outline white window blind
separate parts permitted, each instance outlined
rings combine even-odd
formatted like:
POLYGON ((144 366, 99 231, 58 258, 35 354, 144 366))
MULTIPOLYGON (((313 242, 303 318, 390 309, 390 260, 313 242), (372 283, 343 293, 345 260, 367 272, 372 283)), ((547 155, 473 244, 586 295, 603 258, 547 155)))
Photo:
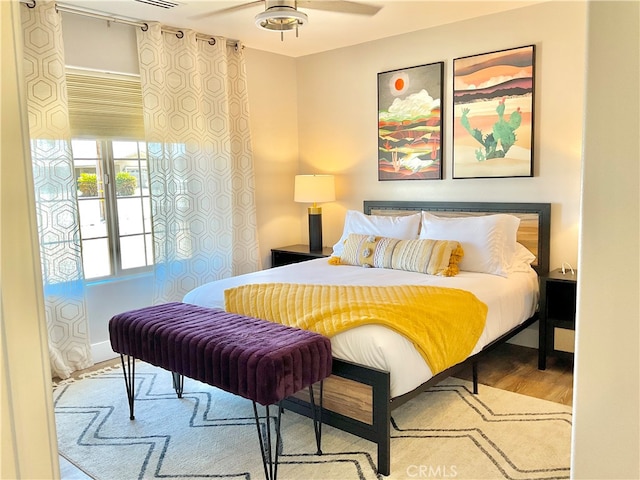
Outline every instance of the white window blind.
POLYGON ((113 74, 103 74, 95 72, 68 68, 66 74, 70 123, 72 136, 76 138, 83 137, 133 139, 138 140, 144 138, 144 130, 141 87, 139 77, 113 74))

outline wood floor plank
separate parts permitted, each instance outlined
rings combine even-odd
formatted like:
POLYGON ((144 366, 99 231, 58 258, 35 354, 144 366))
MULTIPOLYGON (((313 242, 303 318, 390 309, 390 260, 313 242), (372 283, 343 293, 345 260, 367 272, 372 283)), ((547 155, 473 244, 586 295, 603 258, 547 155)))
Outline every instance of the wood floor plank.
MULTIPOLYGON (((571 355, 548 357, 546 370, 538 370, 538 350, 507 343, 499 346, 485 356, 478 366, 479 382, 482 384, 517 393, 547 400, 571 406, 573 398, 573 360, 571 355)), ((462 371, 455 377, 467 380, 472 380, 471 372, 462 371)))

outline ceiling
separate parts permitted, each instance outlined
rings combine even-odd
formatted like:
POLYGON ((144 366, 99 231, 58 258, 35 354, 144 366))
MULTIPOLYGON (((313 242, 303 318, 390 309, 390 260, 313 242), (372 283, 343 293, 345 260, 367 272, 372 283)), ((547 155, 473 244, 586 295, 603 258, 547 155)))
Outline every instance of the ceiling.
POLYGON ((293 31, 284 32, 283 42, 279 32, 266 31, 257 27, 254 22, 254 16, 265 9, 262 5, 254 5, 248 8, 225 13, 214 13, 250 1, 187 0, 165 0, 177 5, 168 9, 143 3, 137 0, 60 0, 59 4, 141 21, 157 21, 165 25, 192 29, 202 33, 239 40, 247 47, 293 57, 298 57, 366 42, 387 37, 535 4, 545 0, 513 1, 464 1, 460 0, 394 1, 367 0, 358 2, 383 7, 373 16, 339 13, 310 9, 298 8, 309 16, 308 23, 300 28, 298 39, 293 31))

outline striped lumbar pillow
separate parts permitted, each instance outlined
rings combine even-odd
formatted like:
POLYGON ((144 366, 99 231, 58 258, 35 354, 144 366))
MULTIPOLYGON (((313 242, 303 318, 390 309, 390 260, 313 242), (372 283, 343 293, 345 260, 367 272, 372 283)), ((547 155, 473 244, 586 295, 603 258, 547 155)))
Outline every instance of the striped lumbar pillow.
POLYGON ((344 250, 338 261, 334 263, 367 267, 396 269, 434 275, 453 276, 458 273, 458 265, 464 253, 458 241, 422 239, 404 240, 371 235, 349 234, 344 244, 344 250))

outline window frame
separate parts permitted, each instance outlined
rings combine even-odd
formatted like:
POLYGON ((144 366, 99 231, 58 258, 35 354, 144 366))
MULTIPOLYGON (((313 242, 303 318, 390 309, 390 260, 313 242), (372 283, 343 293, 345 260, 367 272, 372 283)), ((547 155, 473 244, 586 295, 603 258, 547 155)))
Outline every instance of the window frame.
POLYGON ((140 140, 112 138, 100 138, 79 136, 72 138, 72 141, 90 141, 96 143, 97 158, 76 157, 72 150, 72 157, 76 182, 79 177, 76 173, 76 161, 81 160, 96 161, 96 168, 98 195, 94 197, 83 197, 78 195, 77 199, 80 224, 82 224, 80 202, 98 199, 104 201, 106 237, 100 236, 84 238, 81 229, 79 234, 82 253, 83 271, 85 264, 85 241, 95 239, 106 238, 109 252, 109 264, 110 274, 85 278, 86 282, 96 282, 126 278, 152 272, 154 267, 153 242, 153 225, 150 218, 151 214, 151 204, 150 181, 148 174, 148 155, 142 155, 140 146, 146 142, 140 140), (120 217, 118 209, 118 199, 127 198, 117 195, 116 186, 117 168, 115 163, 119 160, 134 160, 138 162, 139 194, 132 197, 141 200, 142 226, 142 232, 122 235, 120 231, 120 217), (144 243, 144 252, 146 265, 128 268, 123 268, 122 257, 121 238, 142 236, 144 243), (136 142, 137 155, 135 159, 115 157, 113 143, 120 142, 136 142), (143 183, 140 179, 142 170, 142 162, 147 164, 147 182, 148 192, 144 195, 143 188, 143 183), (147 230, 144 213, 144 198, 148 198, 149 212, 149 229, 147 230), (147 235, 150 235, 150 245, 147 244, 147 235))

